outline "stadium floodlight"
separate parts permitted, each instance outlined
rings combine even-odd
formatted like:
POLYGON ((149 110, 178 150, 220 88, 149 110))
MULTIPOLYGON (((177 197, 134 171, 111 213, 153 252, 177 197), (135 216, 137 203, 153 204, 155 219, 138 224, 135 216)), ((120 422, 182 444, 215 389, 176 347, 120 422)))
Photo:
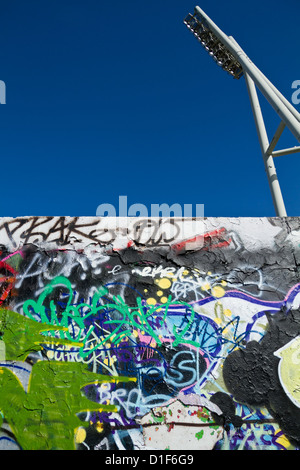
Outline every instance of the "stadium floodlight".
POLYGON ((284 129, 287 127, 299 143, 300 141, 300 114, 292 105, 263 74, 248 57, 232 36, 227 36, 208 16, 197 5, 194 10, 194 14, 188 14, 183 22, 199 41, 220 67, 236 79, 245 78, 262 154, 274 205, 277 217, 286 217, 287 215, 278 179, 273 159, 275 157, 300 152, 300 146, 296 146, 291 148, 275 151, 275 148, 284 129), (269 142, 263 117, 257 93, 256 87, 260 90, 280 119, 280 123, 273 139, 269 142))
POLYGON ((186 25, 203 46, 209 53, 220 67, 221 67, 231 75, 238 80, 242 76, 243 72, 242 68, 240 64, 234 57, 229 50, 226 49, 226 48, 218 38, 201 19, 197 14, 194 15, 188 14, 184 21, 186 25))

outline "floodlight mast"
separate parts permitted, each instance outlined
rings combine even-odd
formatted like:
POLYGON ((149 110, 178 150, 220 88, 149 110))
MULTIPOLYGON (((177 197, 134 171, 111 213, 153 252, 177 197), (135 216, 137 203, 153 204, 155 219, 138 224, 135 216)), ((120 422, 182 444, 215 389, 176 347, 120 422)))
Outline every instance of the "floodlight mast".
POLYGON ((189 14, 183 21, 219 65, 236 79, 240 79, 244 75, 248 91, 266 171, 273 201, 277 217, 286 217, 287 215, 275 167, 273 157, 300 152, 300 146, 282 150, 274 151, 277 143, 285 127, 289 129, 299 143, 300 141, 300 114, 291 104, 263 74, 248 57, 232 36, 227 36, 205 13, 200 7, 196 6, 194 10, 194 15, 189 14), (281 122, 271 142, 269 142, 257 93, 256 87, 258 88, 280 118, 281 122))

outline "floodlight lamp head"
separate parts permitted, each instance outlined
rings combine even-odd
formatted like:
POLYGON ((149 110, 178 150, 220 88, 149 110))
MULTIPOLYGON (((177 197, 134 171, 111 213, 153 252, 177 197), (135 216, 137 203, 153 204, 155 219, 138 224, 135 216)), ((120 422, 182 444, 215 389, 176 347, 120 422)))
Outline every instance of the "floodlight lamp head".
POLYGON ((210 30, 209 26, 203 17, 195 10, 194 15, 190 14, 184 19, 184 23, 187 27, 199 41, 220 67, 236 79, 239 79, 243 74, 242 66, 240 64, 215 34, 210 30))

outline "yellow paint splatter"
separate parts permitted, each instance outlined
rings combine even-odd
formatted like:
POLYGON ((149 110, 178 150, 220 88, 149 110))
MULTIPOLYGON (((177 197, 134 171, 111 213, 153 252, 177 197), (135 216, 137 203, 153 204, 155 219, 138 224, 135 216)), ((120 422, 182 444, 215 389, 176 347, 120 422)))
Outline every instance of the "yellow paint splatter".
POLYGON ((232 313, 230 309, 225 309, 223 313, 224 313, 225 316, 229 317, 233 314, 232 313))
POLYGON ((96 425, 96 429, 98 433, 101 433, 102 432, 104 428, 103 423, 102 423, 98 421, 97 421, 96 425))
POLYGON ((168 300, 168 298, 166 297, 162 297, 161 299, 161 303, 166 303, 168 300))
POLYGON ((108 366, 112 366, 114 363, 115 361, 116 363, 116 356, 112 356, 114 357, 106 358, 104 359, 103 363, 108 366))
POLYGON ((202 284, 201 289, 201 290, 205 291, 209 290, 211 286, 210 285, 207 281, 206 283, 202 284))
POLYGON ((86 430, 83 428, 81 427, 77 429, 75 436, 75 440, 77 444, 83 443, 86 438, 86 430))
POLYGON ((159 290, 161 291, 157 291, 157 294, 160 298, 163 294, 163 291, 159 290))
POLYGON ((156 301, 154 298, 148 298, 147 300, 147 304, 150 305, 156 305, 157 302, 156 301))
POLYGON ((164 278, 163 278, 158 281, 159 288, 160 287, 162 289, 167 289, 171 286, 171 282, 170 279, 164 278))
POLYGON ((223 297, 225 294, 225 290, 220 286, 216 286, 214 287, 213 287, 211 291, 213 296, 217 298, 223 297))

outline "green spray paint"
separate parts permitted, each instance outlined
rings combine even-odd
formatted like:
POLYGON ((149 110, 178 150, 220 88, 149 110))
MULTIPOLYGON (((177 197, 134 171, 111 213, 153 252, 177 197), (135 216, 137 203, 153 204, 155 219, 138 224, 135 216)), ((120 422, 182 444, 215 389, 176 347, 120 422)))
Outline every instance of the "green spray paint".
POLYGON ((199 431, 199 432, 195 434, 195 436, 198 440, 202 439, 204 434, 204 430, 203 430, 199 431))
POLYGON ((4 309, 0 309, 0 331, 2 335, 2 339, 5 344, 5 348, 6 360, 17 360, 24 361, 31 352, 39 351, 43 349, 43 344, 52 344, 71 345, 80 347, 83 343, 78 343, 70 340, 57 338, 49 336, 44 336, 43 333, 58 331, 66 331, 66 327, 60 326, 43 324, 27 318, 16 312, 4 309))
POLYGON ((135 381, 135 378, 123 377, 113 377, 89 372, 82 363, 71 363, 40 361, 33 366, 27 393, 16 376, 8 368, 0 367, 0 385, 1 389, 0 400, 0 409, 11 428, 17 441, 23 450, 72 450, 76 449, 75 438, 75 431, 78 427, 90 424, 80 420, 76 414, 85 411, 96 411, 115 412, 119 409, 113 405, 103 405, 89 400, 82 394, 81 389, 88 384, 98 384, 112 382, 124 382, 135 381))

